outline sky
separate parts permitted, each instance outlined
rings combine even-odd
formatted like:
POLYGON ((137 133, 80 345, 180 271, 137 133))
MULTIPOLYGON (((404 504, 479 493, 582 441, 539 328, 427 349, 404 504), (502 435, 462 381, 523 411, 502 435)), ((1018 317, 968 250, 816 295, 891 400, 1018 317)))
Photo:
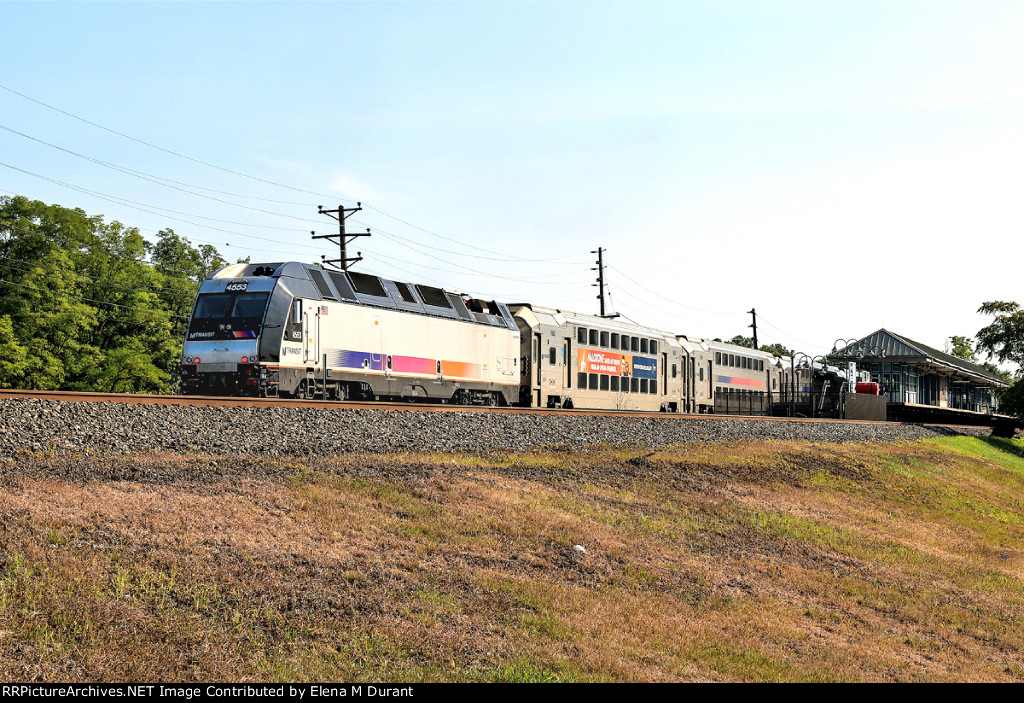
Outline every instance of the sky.
POLYGON ((750 308, 757 308, 759 343, 777 342, 812 356, 829 351, 837 340, 865 336, 883 327, 941 350, 951 335, 972 336, 990 321, 975 311, 986 300, 1020 300, 1024 174, 1024 2, 727 1, 710 2, 0 2, 0 195, 22 195, 137 227, 150 240, 167 227, 196 244, 213 244, 228 261, 316 261, 337 256, 336 246, 310 236, 338 231, 316 208, 364 207, 348 219, 348 232, 372 231, 349 246, 365 257, 353 269, 508 302, 527 302, 587 313, 598 312, 594 250, 603 247, 608 309, 638 323, 693 337, 749 336, 750 308))

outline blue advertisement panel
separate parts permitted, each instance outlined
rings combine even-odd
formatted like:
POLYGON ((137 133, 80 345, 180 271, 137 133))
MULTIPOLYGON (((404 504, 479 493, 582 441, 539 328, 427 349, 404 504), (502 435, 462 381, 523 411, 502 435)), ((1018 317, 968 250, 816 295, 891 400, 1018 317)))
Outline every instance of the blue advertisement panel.
POLYGON ((644 379, 657 379, 657 360, 636 356, 632 356, 632 373, 633 377, 644 379))

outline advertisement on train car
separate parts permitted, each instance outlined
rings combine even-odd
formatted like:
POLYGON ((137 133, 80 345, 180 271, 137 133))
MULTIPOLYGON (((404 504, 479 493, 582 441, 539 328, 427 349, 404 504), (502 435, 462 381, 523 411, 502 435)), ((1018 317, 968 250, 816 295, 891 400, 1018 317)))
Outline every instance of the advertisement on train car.
POLYGON ((614 354, 598 350, 581 350, 579 358, 579 372, 619 376, 630 376, 638 378, 657 379, 657 360, 638 356, 614 354))

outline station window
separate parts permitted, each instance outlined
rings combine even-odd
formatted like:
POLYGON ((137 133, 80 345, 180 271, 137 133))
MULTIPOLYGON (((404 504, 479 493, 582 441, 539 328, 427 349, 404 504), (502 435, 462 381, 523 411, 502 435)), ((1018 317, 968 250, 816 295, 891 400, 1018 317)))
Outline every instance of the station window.
POLYGON ((577 386, 581 389, 585 389, 587 385, 587 374, 582 372, 578 373, 577 386))
POLYGON ((598 346, 599 334, 598 330, 590 329, 589 332, 589 344, 593 346, 598 346))
POLYGON ((588 386, 589 390, 598 390, 598 378, 597 374, 590 373, 588 379, 588 386))
POLYGON ((611 349, 619 349, 619 333, 611 333, 611 349))
POLYGON ((605 391, 609 391, 609 376, 605 375, 600 375, 600 390, 605 391))
POLYGON ((611 376, 610 379, 610 390, 613 392, 619 392, 619 384, 620 378, 617 376, 611 376))
POLYGON ((579 327, 577 330, 577 342, 580 344, 586 344, 588 339, 587 329, 583 327, 579 327))
POLYGON ((552 346, 549 350, 549 365, 556 365, 556 348, 552 346))
POLYGON ((606 348, 609 346, 609 332, 603 330, 600 334, 600 346, 606 348))

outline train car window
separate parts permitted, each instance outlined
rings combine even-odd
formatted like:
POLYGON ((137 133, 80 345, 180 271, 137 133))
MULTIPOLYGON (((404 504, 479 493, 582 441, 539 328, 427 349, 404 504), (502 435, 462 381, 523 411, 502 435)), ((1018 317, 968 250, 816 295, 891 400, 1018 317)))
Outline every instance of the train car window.
POLYGON ((337 299, 328 284, 326 279, 321 271, 315 268, 309 268, 308 272, 315 286, 323 299, 333 300, 337 299))
POLYGON ((587 374, 582 372, 578 373, 577 385, 579 389, 586 389, 587 385, 587 374))
POLYGON ((418 302, 413 295, 408 285, 401 282, 394 282, 402 299, 407 302, 414 303, 418 302))
POLYGON ((583 327, 579 327, 577 330, 577 342, 580 344, 586 344, 588 339, 588 333, 587 329, 583 327))
POLYGON ((600 334, 600 346, 606 348, 609 346, 609 332, 603 331, 600 334))
POLYGON ((676 364, 672 364, 671 368, 672 378, 676 378, 677 376, 677 366, 676 364))
POLYGON ((648 379, 639 379, 640 383, 640 393, 646 394, 648 391, 648 379))
MULTIPOLYGON (((443 290, 435 287, 420 285, 415 285, 416 290, 425 304, 437 307, 451 309, 452 307, 451 303, 448 299, 443 290)), ((353 277, 360 274, 354 274, 350 272, 348 276, 353 277)))
POLYGON ((616 376, 612 376, 610 379, 610 390, 613 392, 619 392, 619 387, 620 377, 616 376))
POLYGON ((631 393, 640 393, 640 379, 636 378, 631 378, 631 393))
POLYGON ((556 348, 550 346, 549 351, 549 365, 556 365, 556 348))
POLYGON ((388 297, 386 292, 378 277, 366 274, 355 272, 348 272, 349 277, 356 291, 363 294, 378 297, 388 297))
POLYGON ((598 330, 591 329, 589 332, 589 344, 594 346, 598 345, 599 334, 598 330))
POLYGON ((600 375, 600 390, 605 391, 609 391, 609 376, 605 375, 600 375))
POLYGON ((716 351, 715 356, 715 363, 718 365, 722 364, 721 363, 721 353, 716 351))
POLYGON ((645 338, 640 338, 640 349, 641 353, 648 353, 648 340, 645 338))
POLYGON ((619 349, 619 333, 611 333, 611 349, 619 349))
POLYGON ((704 380, 704 370, 703 365, 699 370, 699 379, 702 383, 704 380))
POLYGON ((598 390, 598 375, 591 373, 588 377, 588 390, 598 390))
POLYGON ((652 355, 658 353, 658 342, 655 340, 651 340, 650 345, 650 352, 652 355))
POLYGON ((231 294, 226 293, 222 294, 204 294, 199 296, 196 306, 194 315, 194 319, 208 319, 223 318, 226 314, 229 308, 231 301, 231 294))
POLYGON ((356 296, 351 284, 344 273, 336 272, 328 272, 328 276, 334 284, 342 299, 351 300, 356 300, 356 296))
POLYGON ((630 337, 630 349, 635 352, 639 351, 639 341, 637 337, 630 337))
POLYGON ((241 293, 236 296, 231 315, 232 319, 257 318, 262 318, 268 297, 269 293, 241 293))

